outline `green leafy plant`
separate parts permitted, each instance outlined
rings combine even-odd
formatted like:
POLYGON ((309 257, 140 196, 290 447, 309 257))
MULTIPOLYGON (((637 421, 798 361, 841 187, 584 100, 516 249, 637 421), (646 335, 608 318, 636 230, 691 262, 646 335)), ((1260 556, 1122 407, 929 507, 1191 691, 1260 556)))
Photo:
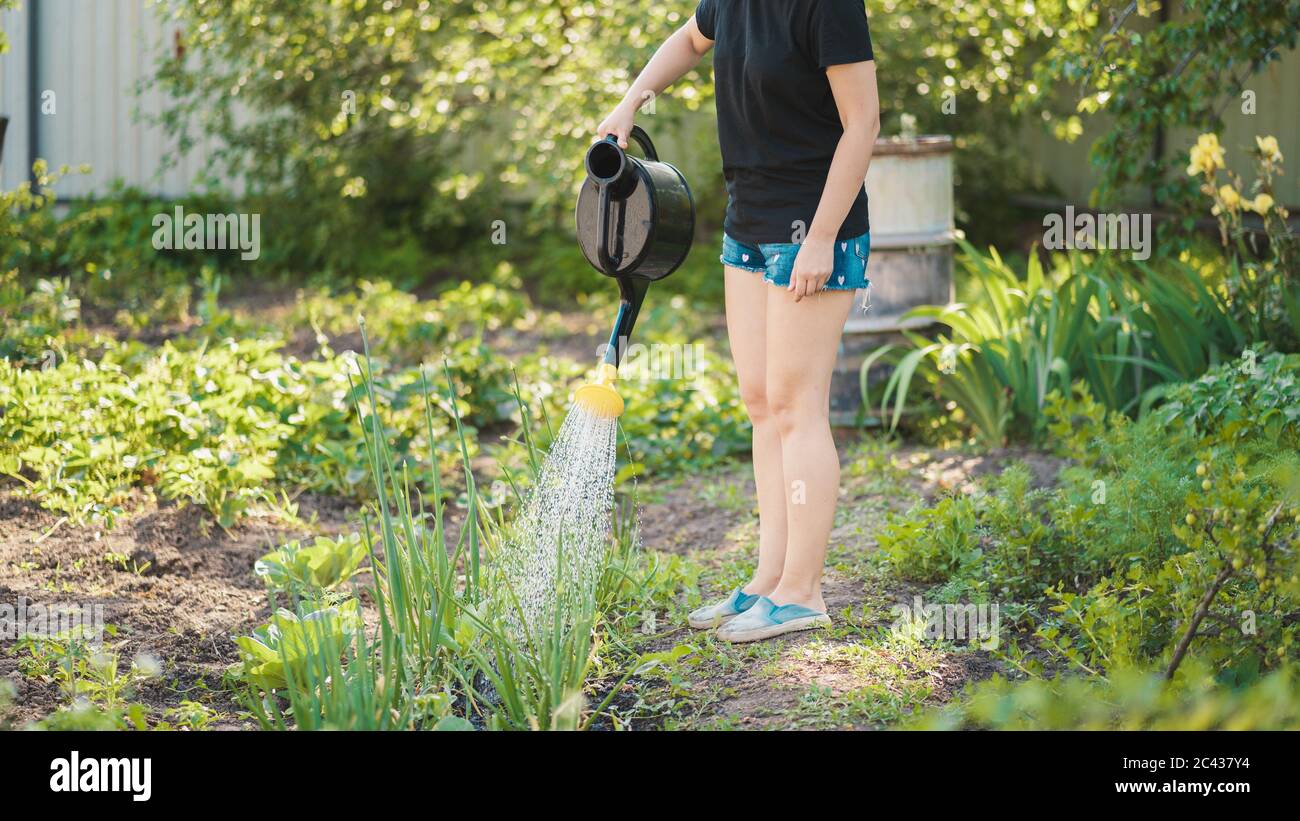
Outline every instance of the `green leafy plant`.
POLYGON ((260 558, 254 565, 254 573, 265 580, 269 587, 280 590, 327 591, 351 579, 370 552, 358 533, 354 533, 337 539, 320 536, 304 547, 297 539, 260 558))
POLYGON ((884 345, 866 358, 859 374, 865 404, 877 401, 868 376, 877 362, 890 362, 894 367, 879 397, 882 412, 896 428, 914 382, 920 382, 925 393, 956 408, 977 437, 987 445, 1001 445, 1013 429, 1029 435, 1042 430, 1044 405, 1052 391, 1068 392, 1077 378, 1108 408, 1134 414, 1168 382, 1196 377, 1215 361, 1239 349, 1244 340, 1223 303, 1187 265, 1170 263, 1163 274, 1134 262, 1138 278, 1113 268, 1109 257, 1070 252, 1050 274, 1043 271, 1036 255, 1031 255, 1023 278, 1015 272, 992 249, 987 257, 963 243, 962 263, 977 284, 979 303, 918 307, 905 316, 927 318, 951 329, 934 341, 909 333, 910 348, 884 345))
POLYGON ((1202 134, 1190 153, 1189 175, 1201 181, 1200 191, 1214 203, 1210 210, 1219 222, 1221 242, 1230 262, 1221 279, 1234 316, 1252 340, 1288 352, 1300 351, 1300 239, 1291 232, 1288 210, 1274 199, 1276 182, 1283 174, 1283 157, 1275 137, 1256 137, 1255 163, 1256 178, 1249 188, 1232 171, 1226 171, 1227 183, 1219 186, 1217 174, 1224 169, 1225 154, 1214 133, 1202 134), (1252 212, 1262 221, 1263 237, 1250 229, 1245 216, 1252 212))
POLYGON ((1073 137, 1083 133, 1081 118, 1106 117, 1105 129, 1092 145, 1091 158, 1103 175, 1092 197, 1099 207, 1109 207, 1131 196, 1134 187, 1153 191, 1156 206, 1191 212, 1196 194, 1181 171, 1180 158, 1174 154, 1159 155, 1156 150, 1167 133, 1183 128, 1220 130, 1226 104, 1238 102, 1253 78, 1296 45, 1300 4, 1293 0, 1243 0, 1227 4, 1206 0, 1184 0, 1172 14, 1163 3, 1142 0, 1105 0, 1095 3, 1067 3, 1056 6, 1052 49, 1034 64, 1033 78, 1021 88, 1025 106, 1054 113, 1073 128, 1061 136, 1073 137))
POLYGON ((1286 448, 1297 446, 1296 435, 1300 428, 1300 356, 1269 353, 1252 346, 1236 363, 1226 363, 1192 382, 1180 385, 1167 393, 1166 400, 1156 412, 1166 425, 1184 427, 1202 439, 1214 443, 1227 443, 1260 437, 1269 444, 1286 448))
POLYGON ((943 500, 891 523, 881 541, 889 566, 899 575, 924 578, 977 597, 1025 605, 1016 625, 1032 635, 1012 637, 997 653, 1032 680, 1024 685, 988 685, 957 711, 975 726, 1000 726, 982 705, 1027 712, 1049 725, 1177 721, 1176 707, 1191 701, 1224 704, 1222 694, 1202 691, 1207 678, 1223 688, 1260 689, 1260 698, 1296 660, 1297 627, 1292 616, 1300 602, 1300 421, 1291 410, 1300 406, 1297 355, 1263 354, 1250 348, 1241 360, 1218 365, 1194 382, 1170 385, 1163 404, 1136 422, 1102 409, 1078 383, 1070 398, 1054 394, 1046 405, 1049 429, 1063 438, 1063 451, 1084 455, 1080 462, 1063 470, 1055 488, 1028 490, 1026 474, 1009 469, 967 500, 943 500), (1080 707, 1084 692, 1126 692, 1136 678, 1146 682, 1161 717, 1107 710, 1094 714, 1080 707), (950 534, 972 534, 957 550, 944 552, 950 534), (1067 669, 1087 682, 1073 685, 1050 678, 1067 669), (1049 703, 1053 714, 1037 713, 1049 703))
MULTIPOLYGON (((223 527, 230 527, 252 507, 276 501, 274 481, 354 496, 363 489, 366 465, 361 437, 355 426, 347 375, 356 367, 353 356, 332 354, 304 361, 280 353, 282 341, 273 337, 211 344, 169 341, 154 351, 134 343, 106 343, 98 356, 63 360, 50 367, 33 369, 0 359, 0 440, 10 444, 0 455, 0 468, 45 506, 80 520, 109 518, 136 487, 205 506, 223 527)), ((390 414, 386 432, 405 459, 429 446, 418 401, 419 377, 417 370, 397 370, 376 377, 375 401, 390 414)), ((432 430, 445 431, 450 420, 440 413, 432 430)), ((455 454, 447 448, 438 457, 449 461, 455 454)))
POLYGON ((220 716, 211 707, 201 702, 185 699, 175 706, 168 708, 163 712, 164 720, 154 727, 155 729, 182 730, 192 730, 199 731, 211 729, 220 716))
MULTIPOLYGON (((363 409, 378 407, 377 384, 368 356, 354 392, 374 491, 374 526, 362 530, 374 570, 369 593, 379 621, 374 632, 332 613, 357 614, 357 600, 350 598, 326 616, 283 610, 254 636, 237 638, 244 666, 235 678, 244 704, 261 725, 268 728, 461 729, 472 727, 535 729, 585 728, 605 709, 617 687, 592 709, 585 696, 600 643, 596 635, 603 605, 640 595, 641 577, 632 565, 634 531, 620 528, 620 563, 603 570, 598 590, 563 599, 565 606, 555 610, 557 621, 520 635, 501 618, 502 611, 490 604, 511 598, 490 562, 508 524, 502 507, 484 505, 470 464, 467 433, 452 403, 456 443, 461 456, 466 516, 453 544, 444 523, 447 500, 437 462, 430 465, 428 500, 412 486, 411 465, 397 461, 379 413, 363 409)), ((421 378, 426 436, 434 440, 434 393, 421 378)), ((541 461, 523 408, 522 442, 534 471, 541 461)), ((445 366, 446 400, 454 395, 451 368, 445 366)))
POLYGON ((976 511, 972 499, 958 496, 942 498, 935 504, 889 522, 877 538, 882 553, 893 570, 902 578, 918 581, 935 581, 946 579, 969 562, 978 561, 981 554, 979 535, 976 531, 976 511))
MULTIPOLYGON (((140 684, 158 674, 158 662, 149 656, 139 655, 127 665, 123 665, 120 654, 98 634, 85 626, 78 626, 50 636, 24 636, 15 644, 14 651, 20 655, 19 669, 28 677, 55 682, 68 701, 59 710, 36 724, 42 729, 146 729, 147 707, 130 701, 140 684)), ((104 631, 110 638, 116 635, 116 629, 107 624, 104 631)))
POLYGON ((914 729, 1082 730, 1274 730, 1300 728, 1300 686, 1293 666, 1266 675, 1252 686, 1237 688, 1216 686, 1209 677, 1190 677, 1187 687, 1170 687, 1158 673, 1134 669, 1120 670, 1106 680, 1073 676, 1012 682, 1001 676, 971 687, 948 707, 928 710, 908 724, 914 729))
POLYGON ((347 638, 361 628, 361 621, 358 602, 354 599, 333 607, 324 607, 301 616, 283 607, 273 615, 271 621, 253 631, 253 635, 235 638, 242 665, 240 678, 250 684, 269 690, 290 688, 296 682, 304 681, 308 665, 321 656, 326 647, 342 647, 347 645, 347 638))
MULTIPOLYGON (((580 168, 565 159, 581 155, 594 100, 617 97, 614 85, 680 22, 680 10, 645 2, 581 4, 570 0, 542 8, 522 1, 484 8, 455 4, 438 10, 411 4, 372 8, 341 0, 308 5, 283 1, 257 6, 186 2, 172 8, 188 38, 187 60, 162 59, 156 67, 155 82, 178 102, 158 119, 187 147, 199 135, 219 135, 225 148, 215 166, 256 182, 252 196, 268 206, 252 208, 267 215, 264 235, 282 237, 279 247, 267 249, 264 264, 279 265, 291 260, 299 268, 411 276, 427 273, 431 254, 465 247, 495 221, 508 215, 511 230, 558 199, 565 200, 580 168), (526 204, 502 214, 496 192, 518 182, 535 183, 536 211, 526 204), (534 136, 532 150, 521 153, 507 146, 519 140, 487 139, 501 129, 534 136), (338 51, 305 49, 290 45, 325 38, 342 46, 338 51), (261 67, 250 75, 236 68, 251 61, 261 67), (236 105, 249 116, 231 116, 236 105)), ((701 94, 683 96, 684 107, 699 108, 701 94)))

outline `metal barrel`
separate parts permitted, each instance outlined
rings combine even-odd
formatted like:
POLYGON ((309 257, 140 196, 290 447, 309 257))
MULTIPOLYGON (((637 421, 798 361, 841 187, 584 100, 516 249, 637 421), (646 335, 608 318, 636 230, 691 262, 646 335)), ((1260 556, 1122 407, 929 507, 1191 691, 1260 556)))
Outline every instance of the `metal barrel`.
MULTIPOLYGON (((901 331, 928 332, 932 323, 925 319, 904 320, 903 315, 918 305, 951 303, 953 296, 953 252, 955 236, 953 213, 953 140, 946 135, 877 140, 866 182, 870 213, 869 289, 859 290, 842 338, 831 387, 831 421, 837 425, 855 425, 863 418, 859 374, 863 358, 882 345, 904 341, 901 331)), ((868 379, 873 385, 888 377, 887 365, 874 365, 868 379)), ((879 408, 868 408, 865 415, 869 419, 879 408)))

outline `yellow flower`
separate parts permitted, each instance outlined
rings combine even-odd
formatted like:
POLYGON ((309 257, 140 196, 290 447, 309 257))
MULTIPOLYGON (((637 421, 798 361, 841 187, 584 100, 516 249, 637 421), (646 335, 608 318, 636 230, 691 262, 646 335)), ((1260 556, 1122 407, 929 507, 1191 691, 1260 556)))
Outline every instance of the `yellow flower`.
POLYGON ((1275 163, 1279 163, 1283 161, 1283 156, 1280 150, 1277 138, 1273 136, 1261 137, 1257 136, 1256 141, 1259 151, 1264 158, 1275 163))
POLYGON ((1260 215, 1266 215, 1272 208, 1274 204, 1273 198, 1268 193, 1259 193, 1254 199, 1250 207, 1255 212, 1260 215))
POLYGON ((1190 150, 1190 163, 1186 172, 1193 177, 1199 174, 1209 174, 1220 168, 1224 168, 1224 151, 1214 133, 1201 134, 1196 143, 1190 150))
POLYGON ((1225 207, 1230 210, 1235 210, 1241 205, 1241 198, 1237 190, 1232 185, 1224 185, 1219 189, 1218 194, 1220 200, 1225 207))

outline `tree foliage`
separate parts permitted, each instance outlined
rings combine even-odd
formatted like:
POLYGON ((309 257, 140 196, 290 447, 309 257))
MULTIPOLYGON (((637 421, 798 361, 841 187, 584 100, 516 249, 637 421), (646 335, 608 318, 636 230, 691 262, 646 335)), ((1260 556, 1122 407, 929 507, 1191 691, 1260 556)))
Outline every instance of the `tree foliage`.
POLYGON ((1151 190, 1158 205, 1186 204, 1194 199, 1194 187, 1182 173, 1183 155, 1179 149, 1156 153, 1156 149, 1174 127, 1220 132, 1228 105, 1242 104, 1242 93, 1261 69, 1295 47, 1300 29, 1300 0, 1168 0, 1067 0, 1065 17, 1058 22, 1051 53, 1035 66, 1033 88, 1026 88, 1024 104, 1048 111, 1064 102, 1073 103, 1077 112, 1065 115, 1066 138, 1081 132, 1076 115, 1106 114, 1110 125, 1092 147, 1092 161, 1101 174, 1092 201, 1104 208, 1131 194, 1133 185, 1151 190))
MULTIPOLYGON (((650 2, 411 0, 237 0, 191 0, 174 6, 189 46, 183 59, 168 57, 158 66, 157 81, 183 102, 163 116, 166 125, 187 139, 212 133, 226 143, 220 159, 255 192, 295 191, 304 231, 319 234, 312 246, 337 250, 340 230, 374 239, 377 230, 417 236, 427 247, 455 247, 465 229, 503 217, 501 191, 545 205, 568 197, 584 144, 600 108, 615 99, 652 47, 685 19, 681 9, 650 2)), ((692 87, 675 96, 689 109, 703 96, 692 87)))
MULTIPOLYGON (((223 157, 258 190, 285 186, 411 218, 419 229, 463 228, 475 202, 498 203, 503 193, 547 207, 567 200, 579 165, 575 162, 599 117, 614 103, 659 43, 691 14, 693 3, 596 0, 469 2, 462 0, 342 0, 305 4, 281 0, 188 0, 174 9, 189 38, 188 59, 163 61, 157 79, 185 102, 163 116, 167 125, 183 135, 218 134, 230 148, 223 157)), ((1023 153, 1017 147, 1016 99, 1048 47, 1063 4, 1001 0, 888 2, 871 8, 886 129, 900 130, 905 116, 922 130, 957 135, 966 212, 983 211, 1013 189, 1031 184, 1023 153)), ((707 60, 656 102, 654 117, 676 123, 700 110, 707 118, 712 89, 707 60)), ((702 165, 703 187, 719 185, 716 151, 702 165)), ((712 133, 712 125, 696 118, 692 132, 712 133)))
POLYGON ((1042 186, 1023 147, 1023 102, 1027 95, 1040 91, 1033 67, 1053 49, 1057 23, 1065 16, 1065 4, 1059 0, 887 0, 869 3, 885 134, 909 132, 947 134, 955 136, 959 218, 978 242, 993 239, 984 228, 995 227, 1009 218, 1008 199, 1014 193, 1042 186))
MULTIPOLYGON (((347 262, 346 236, 365 237, 372 254, 376 239, 394 255, 406 246, 451 249, 517 204, 552 218, 566 210, 590 131, 665 37, 691 15, 691 0, 663 4, 639 0, 354 0, 185 0, 170 6, 186 35, 184 56, 168 55, 159 64, 156 80, 182 101, 161 119, 187 141, 212 134, 226 146, 212 181, 239 174, 254 193, 294 192, 293 213, 282 230, 308 251, 298 263, 347 262)), ((1155 0, 881 0, 870 5, 886 133, 911 130, 953 134, 957 138, 960 217, 965 221, 1001 221, 1009 194, 1046 185, 1022 148, 1026 124, 1045 122, 1058 138, 1077 139, 1087 118, 1103 112, 1115 122, 1093 146, 1100 173, 1097 202, 1112 202, 1138 185, 1158 187, 1162 201, 1192 193, 1183 175, 1164 183, 1167 163, 1153 159, 1153 148, 1173 126, 1211 129, 1251 75, 1295 43, 1300 0, 1185 0, 1163 18, 1155 0)), ((656 125, 694 118, 690 133, 706 135, 712 90, 707 61, 655 102, 656 125)), ((720 189, 716 152, 703 150, 697 187, 706 199, 720 189)))

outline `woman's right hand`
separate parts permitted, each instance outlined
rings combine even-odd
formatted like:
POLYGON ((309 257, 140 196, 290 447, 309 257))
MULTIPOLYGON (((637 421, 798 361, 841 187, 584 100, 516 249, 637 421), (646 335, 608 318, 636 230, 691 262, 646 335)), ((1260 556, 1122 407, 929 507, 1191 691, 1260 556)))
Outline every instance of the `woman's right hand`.
POLYGON ((618 105, 600 124, 597 128, 595 140, 600 140, 611 134, 615 135, 620 147, 626 149, 628 145, 628 141, 635 119, 636 107, 623 102, 618 105))

